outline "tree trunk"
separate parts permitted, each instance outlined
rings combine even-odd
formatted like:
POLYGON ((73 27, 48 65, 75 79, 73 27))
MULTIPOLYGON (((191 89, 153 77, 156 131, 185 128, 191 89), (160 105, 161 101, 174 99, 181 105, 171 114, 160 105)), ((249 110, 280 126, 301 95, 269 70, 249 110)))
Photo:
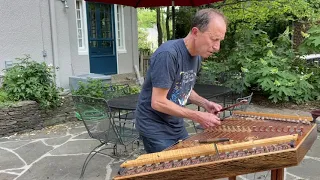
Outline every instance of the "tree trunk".
POLYGON ((176 27, 175 18, 175 6, 172 6, 172 39, 175 39, 175 31, 176 27))
POLYGON ((171 39, 170 38, 170 31, 169 26, 170 14, 170 10, 169 6, 167 6, 166 21, 166 26, 167 40, 171 39))
POLYGON ((163 36, 162 32, 161 23, 160 8, 158 8, 160 7, 156 8, 157 18, 157 23, 158 37, 158 48, 162 43, 163 36))

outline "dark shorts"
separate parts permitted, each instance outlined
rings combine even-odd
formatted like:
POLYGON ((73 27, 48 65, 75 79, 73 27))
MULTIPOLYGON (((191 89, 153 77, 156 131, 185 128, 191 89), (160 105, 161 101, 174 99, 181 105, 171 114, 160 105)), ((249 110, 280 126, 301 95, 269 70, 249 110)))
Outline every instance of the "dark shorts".
POLYGON ((146 152, 149 153, 159 152, 175 144, 180 140, 183 140, 187 138, 188 136, 189 135, 184 135, 176 139, 158 139, 147 137, 140 135, 141 140, 142 139, 144 146, 146 152))

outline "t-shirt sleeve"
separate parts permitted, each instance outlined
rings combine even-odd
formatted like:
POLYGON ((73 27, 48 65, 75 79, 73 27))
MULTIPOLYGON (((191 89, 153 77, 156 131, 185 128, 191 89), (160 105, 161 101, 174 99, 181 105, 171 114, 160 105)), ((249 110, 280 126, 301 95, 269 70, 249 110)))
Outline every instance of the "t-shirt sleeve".
POLYGON ((197 70, 197 74, 200 72, 201 68, 202 57, 200 56, 198 56, 198 62, 197 66, 198 64, 197 70))
POLYGON ((176 73, 176 67, 175 60, 172 55, 168 52, 163 52, 161 53, 157 54, 153 61, 151 69, 151 78, 152 86, 154 87, 161 88, 165 88, 167 89, 171 88, 172 84, 173 84, 176 73))

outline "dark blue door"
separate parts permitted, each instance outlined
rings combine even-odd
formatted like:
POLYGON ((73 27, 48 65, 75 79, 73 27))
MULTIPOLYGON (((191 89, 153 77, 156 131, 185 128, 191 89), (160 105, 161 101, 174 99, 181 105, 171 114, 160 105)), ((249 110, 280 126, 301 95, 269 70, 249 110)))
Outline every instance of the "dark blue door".
POLYGON ((115 27, 114 18, 114 6, 110 4, 88 2, 87 5, 88 28, 88 32, 90 67, 90 72, 93 73, 109 75, 112 74, 117 74, 117 61, 115 41, 115 34, 114 25, 115 27))

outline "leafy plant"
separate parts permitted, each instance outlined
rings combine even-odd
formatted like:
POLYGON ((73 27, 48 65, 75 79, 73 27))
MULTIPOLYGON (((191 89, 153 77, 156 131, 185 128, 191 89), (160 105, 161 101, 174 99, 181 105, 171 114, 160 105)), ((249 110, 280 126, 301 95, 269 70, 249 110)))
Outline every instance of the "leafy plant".
MULTIPOLYGON (((288 27, 286 30, 275 39, 271 40, 266 32, 259 30, 246 30, 239 32, 235 35, 236 39, 234 47, 229 52, 229 54, 224 54, 224 60, 221 62, 221 56, 213 56, 203 63, 203 67, 199 77, 199 82, 207 82, 214 83, 217 79, 217 74, 224 72, 236 72, 242 71, 245 75, 245 85, 251 92, 251 88, 259 89, 274 102, 287 101, 292 101, 298 103, 319 99, 320 93, 320 73, 319 67, 307 65, 305 61, 298 58, 292 47, 292 42, 290 39, 291 33, 288 27)), ((226 82, 227 86, 237 89, 237 78, 231 78, 226 82)))
POLYGON ((79 87, 77 90, 73 90, 71 94, 78 95, 83 95, 92 97, 109 99, 126 95, 139 93, 140 91, 140 87, 138 86, 133 86, 117 84, 108 84, 99 79, 93 79, 89 78, 87 82, 79 82, 79 87))
POLYGON ((49 66, 45 62, 40 63, 32 60, 28 54, 23 58, 17 58, 18 61, 19 62, 12 67, 6 70, 4 79, 3 84, 3 88, 7 95, 9 100, 14 101, 29 100, 33 100, 38 102, 42 108, 51 108, 55 107, 59 105, 59 91, 57 88, 53 79, 54 78, 53 71, 53 67, 49 66))
POLYGON ((301 32, 302 34, 305 38, 303 42, 299 46, 299 50, 302 54, 306 55, 304 54, 320 53, 320 25, 314 25, 306 32, 308 33, 301 32))
POLYGON ((243 63, 242 71, 246 72, 247 81, 247 86, 259 86, 269 97, 273 102, 286 101, 292 101, 300 103, 313 100, 318 96, 313 92, 317 89, 310 83, 310 79, 313 73, 300 68, 294 64, 295 59, 295 54, 291 47, 291 42, 289 37, 291 34, 288 27, 285 32, 278 37, 274 43, 268 39, 263 40, 268 44, 264 47, 260 47, 257 43, 255 48, 260 50, 259 56, 246 56, 247 63, 243 63))
POLYGON ((2 89, 0 87, 0 103, 3 102, 9 101, 8 100, 8 96, 6 92, 2 89))
POLYGON ((73 90, 72 94, 79 95, 84 95, 99 98, 104 98, 104 92, 109 86, 108 84, 104 84, 102 80, 97 79, 93 79, 89 78, 88 82, 81 82, 81 81, 78 83, 79 87, 77 90, 73 90))

